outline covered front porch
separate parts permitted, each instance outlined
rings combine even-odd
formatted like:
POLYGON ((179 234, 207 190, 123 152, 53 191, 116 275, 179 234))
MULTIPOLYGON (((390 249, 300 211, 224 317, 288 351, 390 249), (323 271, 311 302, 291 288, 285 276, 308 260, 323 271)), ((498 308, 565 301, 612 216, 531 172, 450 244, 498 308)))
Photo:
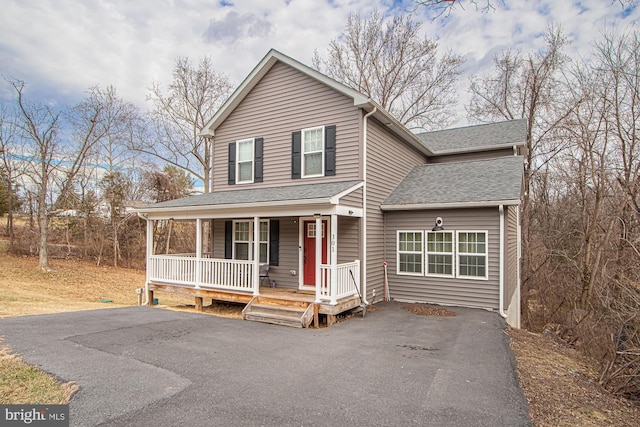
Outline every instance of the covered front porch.
MULTIPOLYGON (((317 323, 318 314, 326 315, 329 325, 339 313, 361 306, 362 297, 360 250, 360 229, 362 209, 355 205, 346 206, 340 203, 341 198, 358 190, 360 185, 352 183, 325 200, 317 197, 303 200, 274 200, 258 205, 246 203, 230 207, 228 203, 211 203, 211 193, 154 205, 141 209, 139 214, 147 220, 147 278, 146 282, 147 302, 152 303, 154 292, 170 292, 195 296, 196 307, 202 307, 203 299, 239 302, 247 304, 245 318, 256 320, 258 312, 273 312, 274 322, 279 324, 284 310, 276 313, 274 307, 288 307, 287 310, 304 309, 302 326, 308 326, 314 314, 317 323)), ((253 190, 237 190, 229 193, 244 193, 248 197, 253 190)))

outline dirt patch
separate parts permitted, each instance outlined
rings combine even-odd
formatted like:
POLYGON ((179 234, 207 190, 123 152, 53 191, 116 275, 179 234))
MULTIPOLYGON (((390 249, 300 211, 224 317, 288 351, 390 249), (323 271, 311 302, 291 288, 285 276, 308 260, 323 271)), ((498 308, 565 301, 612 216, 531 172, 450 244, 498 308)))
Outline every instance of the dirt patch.
POLYGON ((403 306, 404 309, 409 311, 417 315, 428 316, 457 316, 454 312, 447 310, 442 307, 433 305, 413 303, 414 304, 408 304, 403 306))
POLYGON ((542 427, 597 426, 637 426, 640 419, 640 408, 632 402, 611 395, 597 383, 597 366, 576 351, 553 337, 533 333, 523 330, 512 329, 507 332, 511 338, 510 344, 515 353, 520 384, 529 403, 529 413, 534 425, 542 427))
MULTIPOLYGON (((208 314, 218 316, 237 319, 242 319, 242 311, 246 304, 217 301, 212 301, 210 305, 205 305, 200 313, 208 314)), ((195 305, 193 304, 182 304, 178 305, 165 307, 172 310, 181 311, 196 312, 195 305)))

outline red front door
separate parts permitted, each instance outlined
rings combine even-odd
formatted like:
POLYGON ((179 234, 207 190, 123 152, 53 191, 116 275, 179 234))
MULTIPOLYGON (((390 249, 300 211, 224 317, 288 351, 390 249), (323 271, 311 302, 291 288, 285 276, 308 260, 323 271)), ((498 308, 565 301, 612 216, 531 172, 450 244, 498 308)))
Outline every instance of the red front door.
MULTIPOLYGON (((316 233, 316 223, 314 219, 313 221, 304 221, 303 228, 304 237, 303 246, 304 250, 303 273, 303 280, 305 285, 315 286, 316 282, 315 272, 316 266, 316 237, 319 233, 316 233)), ((327 259, 327 220, 322 220, 322 263, 326 265, 327 259)))

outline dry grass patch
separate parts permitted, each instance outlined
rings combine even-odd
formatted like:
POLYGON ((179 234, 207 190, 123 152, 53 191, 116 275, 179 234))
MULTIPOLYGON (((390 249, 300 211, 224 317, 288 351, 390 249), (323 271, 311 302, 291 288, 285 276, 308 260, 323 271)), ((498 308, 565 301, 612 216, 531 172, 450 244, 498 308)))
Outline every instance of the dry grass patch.
POLYGON ((517 362, 517 370, 520 383, 529 404, 529 413, 534 425, 539 427, 600 426, 637 426, 640 419, 640 409, 631 402, 615 397, 597 384, 597 367, 574 350, 551 337, 522 330, 511 329, 509 333, 517 362))
POLYGON ((0 404, 62 404, 67 403, 72 395, 79 388, 74 382, 61 383, 55 378, 27 364, 9 352, 8 348, 0 345, 0 404))
MULTIPOLYGON (((0 253, 0 317, 8 317, 26 315, 64 312, 124 306, 137 305, 137 297, 135 289, 144 287, 145 279, 144 271, 95 265, 84 261, 64 260, 51 260, 52 271, 44 272, 39 269, 37 259, 30 257, 19 257, 0 253), (108 303, 102 302, 106 300, 113 301, 108 303)), ((182 304, 193 300, 171 295, 162 295, 161 304, 182 304)))

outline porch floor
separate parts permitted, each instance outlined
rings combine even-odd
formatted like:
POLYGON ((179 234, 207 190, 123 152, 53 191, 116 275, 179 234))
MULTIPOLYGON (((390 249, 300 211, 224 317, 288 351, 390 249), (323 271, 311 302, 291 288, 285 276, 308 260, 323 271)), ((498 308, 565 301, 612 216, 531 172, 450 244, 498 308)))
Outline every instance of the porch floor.
MULTIPOLYGON (((150 292, 149 301, 153 301, 153 292, 165 292, 178 294, 193 295, 196 299, 196 307, 202 304, 202 298, 209 298, 213 300, 233 302, 247 304, 255 297, 249 293, 244 293, 225 291, 210 289, 197 289, 193 287, 174 284, 168 284, 150 283, 149 288, 150 292)), ((286 305, 288 301, 293 304, 302 303, 315 304, 315 292, 284 288, 260 287, 260 296, 282 301, 282 305, 286 305)), ((317 313, 327 315, 328 324, 332 324, 337 315, 357 307, 361 304, 358 294, 343 298, 338 299, 336 305, 332 305, 328 302, 317 303, 318 306, 317 313)))

